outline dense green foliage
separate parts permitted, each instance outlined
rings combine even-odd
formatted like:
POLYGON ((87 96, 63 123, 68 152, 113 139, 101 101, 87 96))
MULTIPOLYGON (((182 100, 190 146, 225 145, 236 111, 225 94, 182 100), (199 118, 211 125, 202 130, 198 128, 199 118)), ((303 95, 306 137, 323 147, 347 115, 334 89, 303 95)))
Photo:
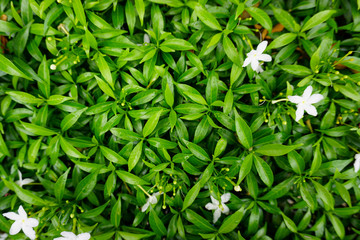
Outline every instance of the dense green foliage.
MULTIPOLYGON (((354 157, 360 148, 360 115, 360 19, 360 0, 263 0, 208 0, 193 1, 181 0, 44 0, 0 0, 0 30, 1 40, 0 71, 0 232, 8 233, 14 222, 6 212, 16 212, 21 205, 30 217, 40 221, 34 228, 38 239, 53 239, 59 237, 61 232, 90 233, 92 239, 285 239, 356 239, 360 232, 360 182, 354 157)), ((21 232, 8 239, 26 239, 25 233, 21 232)))

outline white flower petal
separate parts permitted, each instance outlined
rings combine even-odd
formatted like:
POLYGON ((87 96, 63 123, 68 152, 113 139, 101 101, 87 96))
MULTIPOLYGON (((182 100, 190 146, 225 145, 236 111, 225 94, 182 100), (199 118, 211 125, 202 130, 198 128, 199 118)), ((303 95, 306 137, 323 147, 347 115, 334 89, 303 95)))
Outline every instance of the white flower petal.
POLYGON ((303 119, 304 111, 303 105, 298 105, 297 108, 296 113, 296 117, 295 121, 298 122, 302 117, 303 119))
POLYGON ((149 201, 148 201, 142 206, 141 211, 144 212, 147 210, 150 205, 149 201))
POLYGON ((221 215, 221 210, 220 209, 216 209, 214 212, 213 217, 213 223, 216 223, 220 217, 221 215))
POLYGON ((3 215, 3 216, 11 220, 18 220, 22 218, 17 214, 14 212, 8 212, 1 215, 3 215))
POLYGON ((8 236, 8 234, 4 233, 2 234, 0 234, 0 240, 6 240, 8 236))
POLYGON ((270 62, 272 59, 272 57, 268 54, 262 54, 258 56, 258 60, 266 62, 270 62))
POLYGON ((256 70, 257 73, 260 73, 264 71, 261 66, 260 64, 259 66, 256 70))
POLYGON ((225 204, 222 204, 223 208, 221 211, 222 213, 227 214, 228 214, 230 210, 229 209, 225 204))
POLYGON ((216 205, 212 203, 207 203, 205 206, 206 209, 209 210, 214 210, 218 208, 218 205, 216 205))
POLYGON ((357 158, 354 163, 354 171, 357 172, 359 171, 360 167, 360 159, 358 158, 357 158))
POLYGON ((144 35, 143 39, 144 43, 150 43, 150 38, 148 34, 144 34, 144 35))
POLYGON ((22 229, 25 235, 31 239, 32 239, 32 240, 36 238, 36 236, 35 232, 32 227, 24 226, 23 225, 22 229))
POLYGON ((355 160, 359 160, 360 162, 360 154, 359 153, 354 156, 355 160))
POLYGON ((302 96, 305 101, 307 102, 310 97, 313 90, 312 86, 308 86, 305 90, 302 96))
POLYGON ((61 235, 66 238, 75 239, 76 237, 76 235, 72 232, 67 231, 63 231, 62 233, 61 231, 61 235))
POLYGON ((251 50, 250 52, 246 54, 246 55, 251 58, 258 52, 256 50, 251 50))
POLYGON ((34 182, 34 180, 30 178, 25 178, 24 180, 23 178, 22 185, 26 185, 30 183, 34 182))
POLYGON ((229 201, 231 197, 231 194, 230 193, 226 193, 222 195, 221 198, 221 203, 225 203, 229 201))
POLYGON ((255 72, 259 66, 259 61, 256 59, 252 59, 251 62, 251 67, 255 72))
POLYGON ((149 202, 152 204, 156 204, 158 201, 157 197, 153 195, 149 197, 149 202))
POLYGON ((20 170, 18 170, 18 174, 20 182, 22 181, 22 174, 20 170))
POLYGON ((268 42, 266 41, 262 41, 257 47, 256 52, 257 50, 257 54, 260 54, 264 52, 268 44, 268 42))
POLYGON ((251 62, 251 58, 249 57, 247 57, 244 62, 242 66, 243 67, 244 67, 248 66, 251 62))
POLYGON ((68 238, 60 237, 56 238, 52 239, 54 240, 68 240, 68 238))
POLYGON ((28 218, 27 221, 26 219, 24 224, 30 227, 37 227, 39 223, 39 221, 37 219, 33 218, 28 218))
POLYGON ((213 204, 218 206, 219 205, 219 201, 212 196, 210 195, 211 200, 213 204))
POLYGON ((299 96, 288 96, 288 100, 293 103, 298 104, 302 102, 303 100, 303 98, 299 96))
POLYGON ((307 113, 313 116, 317 116, 317 111, 315 107, 309 104, 310 105, 305 105, 305 106, 304 108, 307 113))
POLYGON ((21 228, 22 228, 22 224, 21 221, 15 221, 12 225, 9 232, 10 235, 14 235, 20 232, 21 228))
POLYGON ((89 240, 91 236, 89 233, 82 233, 78 235, 76 239, 77 240, 89 240))
POLYGON ((322 100, 323 99, 324 99, 323 95, 319 94, 314 94, 310 96, 307 102, 307 103, 312 104, 316 103, 322 100))
POLYGON ((23 186, 23 185, 22 181, 18 180, 14 182, 16 183, 14 184, 16 184, 21 187, 23 186))
POLYGON ((20 205, 18 211, 19 214, 21 218, 27 218, 27 214, 22 206, 23 205, 20 205))

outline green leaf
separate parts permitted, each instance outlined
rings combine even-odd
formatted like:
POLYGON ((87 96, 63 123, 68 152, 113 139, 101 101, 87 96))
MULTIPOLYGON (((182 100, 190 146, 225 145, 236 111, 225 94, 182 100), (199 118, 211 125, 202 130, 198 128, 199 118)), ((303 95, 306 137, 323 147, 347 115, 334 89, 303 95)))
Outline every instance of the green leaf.
POLYGON ((320 149, 320 145, 319 143, 316 147, 315 152, 314 150, 314 155, 313 159, 309 173, 310 176, 320 168, 322 161, 322 157, 320 149))
POLYGON ((101 151, 105 158, 111 162, 122 165, 126 165, 127 163, 127 161, 121 156, 117 153, 111 149, 104 146, 100 146, 101 151))
POLYGON ((116 229, 117 228, 121 225, 120 224, 122 214, 121 209, 122 204, 121 203, 121 198, 120 196, 112 208, 110 216, 110 221, 116 229))
MULTIPOLYGON (((18 91, 7 91, 6 94, 7 94, 15 101, 22 104, 36 104, 38 105, 44 102, 44 100, 37 98, 30 94, 24 92, 18 91)), ((0 65, 1 66, 1 62, 0 65)), ((0 68, 1 71, 1 67, 0 68)))
POLYGON ((167 233, 167 231, 164 224, 163 224, 162 220, 161 220, 153 209, 150 210, 149 220, 150 226, 154 231, 156 233, 161 236, 165 236, 167 233))
POLYGON ((210 13, 199 3, 197 3, 194 9, 196 14, 203 23, 207 26, 215 30, 223 31, 219 23, 215 17, 210 13))
POLYGON ((286 72, 287 72, 296 76, 303 77, 313 74, 312 73, 311 69, 301 65, 279 65, 280 68, 286 72))
POLYGON ((95 75, 96 80, 98 85, 103 92, 107 95, 111 97, 116 100, 116 98, 114 93, 110 86, 103 80, 95 75))
POLYGON ((129 158, 128 163, 128 167, 130 172, 133 168, 134 168, 140 159, 142 152, 143 145, 143 141, 140 141, 135 147, 132 151, 129 158))
POLYGON ((146 181, 137 176, 125 171, 119 170, 116 171, 116 172, 120 179, 123 181, 132 185, 147 185, 150 184, 146 181))
POLYGON ((79 182, 75 189, 74 195, 76 199, 76 201, 79 201, 90 195, 95 187, 97 183, 97 177, 100 170, 101 169, 97 169, 97 170, 92 173, 91 173, 79 182))
POLYGON ((143 26, 143 22, 145 13, 145 5, 143 0, 135 0, 135 6, 138 13, 139 18, 140 20, 141 26, 143 26))
POLYGON ((88 108, 86 107, 71 113, 65 116, 62 120, 60 125, 63 132, 66 131, 72 127, 78 120, 84 111, 85 112, 88 108))
MULTIPOLYGON (((17 32, 21 30, 21 28, 20 28, 15 24, 11 22, 0 20, 0 29, 1 29, 0 31, 4 33, 8 33, 12 34, 17 32)), ((0 56, 0 63, 2 57, 5 58, 1 53, 0 56)), ((2 67, 4 67, 3 65, 2 67)))
POLYGON ((339 193, 339 194, 344 201, 350 206, 348 207, 352 207, 351 198, 350 194, 349 193, 349 192, 344 185, 336 181, 335 182, 336 189, 339 193))
POLYGON ((332 128, 335 122, 336 110, 335 104, 332 102, 329 109, 322 119, 321 121, 320 128, 320 129, 325 130, 323 129, 327 129, 332 128))
POLYGON ((134 233, 119 231, 116 232, 119 233, 121 237, 125 239, 126 240, 139 240, 141 239, 153 237, 156 234, 152 232, 146 233, 134 233))
POLYGON ((28 159, 30 163, 35 163, 36 158, 38 157, 38 153, 41 145, 42 139, 42 137, 32 142, 28 150, 28 159))
POLYGON ((23 55, 24 50, 27 45, 27 43, 29 35, 30 27, 32 23, 33 22, 29 22, 21 31, 17 33, 16 38, 15 36, 14 41, 17 43, 14 47, 15 53, 17 56, 21 56, 22 53, 23 55))
POLYGON ((115 190, 116 182, 116 176, 114 170, 108 177, 105 183, 104 190, 104 196, 106 197, 110 197, 114 190, 115 190))
POLYGON ((80 214, 79 216, 82 218, 87 218, 89 219, 94 218, 98 216, 105 210, 107 206, 110 202, 111 201, 107 201, 106 203, 96 208, 94 208, 85 212, 80 214))
POLYGON ((281 214, 284 220, 286 227, 291 231, 295 233, 297 232, 297 228, 295 223, 288 217, 283 213, 281 214))
POLYGON ((317 182, 311 179, 312 182, 318 194, 318 195, 322 201, 325 206, 325 209, 329 210, 333 210, 334 208, 334 199, 332 195, 330 193, 324 186, 317 182))
POLYGON ((246 149, 250 149, 251 148, 253 143, 253 139, 252 132, 250 128, 243 118, 239 115, 236 109, 234 107, 235 121, 236 133, 238 137, 240 142, 246 149))
POLYGON ((232 232, 238 225, 241 221, 245 213, 245 211, 244 207, 242 207, 233 214, 225 219, 220 227, 218 231, 219 233, 224 234, 232 232))
POLYGON ((113 128, 110 130, 112 134, 121 139, 122 139, 133 142, 135 141, 139 141, 141 138, 141 136, 135 132, 124 129, 118 128, 113 128))
POLYGON ((0 153, 6 155, 6 156, 10 156, 10 153, 6 144, 3 138, 2 134, 0 134, 0 153))
POLYGON ((160 138, 151 138, 147 139, 148 143, 156 148, 172 149, 177 147, 177 143, 175 142, 174 142, 160 138))
POLYGON ((329 219, 333 226, 335 230, 335 231, 339 237, 340 239, 344 239, 345 235, 345 229, 343 224, 339 218, 330 213, 328 215, 329 219))
POLYGON ((300 190, 301 196, 306 203, 312 211, 314 211, 316 207, 316 203, 313 197, 309 191, 309 189, 308 191, 309 185, 306 183, 304 183, 300 185, 300 190))
POLYGON ((177 84, 176 86, 181 93, 188 97, 195 102, 203 105, 207 105, 207 103, 200 93, 194 88, 188 85, 184 84, 177 84))
POLYGON ((188 192, 184 200, 182 210, 180 211, 184 211, 187 208, 194 202, 200 191, 200 182, 197 182, 188 192))
POLYGON ((63 151, 64 151, 66 155, 76 158, 87 158, 86 156, 81 153, 75 148, 67 141, 62 137, 60 135, 60 145, 63 151))
POLYGON ((281 35, 273 40, 267 48, 268 49, 279 48, 284 46, 292 42, 297 38, 297 34, 293 33, 285 33, 281 35))
POLYGON ((57 134, 57 132, 50 130, 44 127, 38 126, 34 124, 24 122, 20 121, 22 125, 25 129, 26 130, 31 133, 35 135, 44 136, 49 136, 57 134))
POLYGON ((209 232, 213 232, 217 230, 205 219, 195 212, 189 209, 187 209, 185 213, 186 213, 186 219, 190 222, 194 224, 196 226, 203 231, 209 232))
POLYGON ((275 17, 285 28, 291 32, 297 32, 300 30, 300 26, 295 20, 290 13, 280 8, 275 8, 272 4, 270 5, 273 11, 275 17))
POLYGON ((131 35, 133 35, 136 21, 136 16, 135 9, 131 1, 129 0, 127 0, 125 6, 125 10, 126 22, 128 26, 130 34, 131 35))
POLYGON ((262 197, 259 199, 264 200, 270 200, 277 199, 283 196, 288 193, 293 185, 295 178, 293 177, 291 177, 278 184, 274 187, 262 197))
POLYGON ((205 150, 199 146, 191 142, 184 140, 187 147, 195 156, 201 160, 208 161, 210 161, 210 157, 209 156, 205 150))
POLYGON ((32 191, 26 190, 22 188, 16 184, 12 182, 5 180, 7 179, 2 179, 2 180, 7 187, 14 191, 17 197, 21 200, 29 204, 39 206, 52 206, 57 205, 53 203, 42 199, 42 198, 34 194, 32 191))
POLYGON ((229 59, 235 64, 239 65, 237 66, 242 66, 242 61, 240 60, 240 56, 237 49, 236 48, 233 43, 230 39, 229 37, 225 36, 223 38, 223 44, 224 50, 229 59))
POLYGON ((114 87, 114 82, 111 73, 110 69, 107 62, 105 60, 102 54, 100 53, 99 52, 96 56, 95 61, 99 69, 101 74, 104 78, 107 83, 108 83, 113 90, 114 87))
POLYGON ((292 151, 288 153, 288 160, 294 172, 300 175, 304 171, 305 167, 305 163, 303 157, 295 151, 292 151))
POLYGON ((155 114, 151 116, 145 125, 143 129, 143 136, 144 138, 148 136, 153 132, 159 121, 162 111, 162 110, 159 111, 155 113, 155 114))
POLYGON ((274 178, 273 173, 269 165, 261 158, 256 155, 254 155, 255 157, 255 166, 260 177, 263 182, 269 187, 273 184, 274 178))
POLYGON ((50 105, 58 105, 66 101, 73 100, 73 98, 72 97, 68 97, 60 95, 54 95, 50 96, 47 100, 47 103, 50 105))
POLYGON ((62 199, 63 198, 66 185, 66 183, 68 176, 69 172, 71 168, 68 168, 65 173, 61 175, 58 179, 55 184, 54 193, 56 198, 60 203, 62 199))
POLYGON ((238 183, 239 185, 243 180, 250 172, 252 167, 253 161, 253 155, 251 152, 250 154, 246 156, 240 167, 238 183))
POLYGON ((269 145, 264 145, 255 150, 255 152, 256 152, 263 155, 272 156, 281 156, 286 154, 294 150, 303 145, 304 144, 290 145, 272 144, 267 144, 269 145))
POLYGON ((193 45, 187 41, 182 39, 173 38, 171 39, 165 40, 160 46, 164 47, 168 47, 169 48, 178 51, 182 51, 191 50, 195 49, 193 45))
POLYGON ((357 102, 360 102, 360 93, 356 91, 354 87, 350 84, 342 85, 334 84, 334 88, 336 89, 336 88, 345 96, 352 99, 353 100, 357 102))
POLYGON ((316 26, 329 19, 336 11, 334 10, 327 10, 319 12, 310 18, 302 27, 301 32, 307 31, 308 30, 316 26))
POLYGON ((251 7, 249 7, 245 9, 250 15, 266 29, 269 31, 273 30, 272 29, 272 22, 270 18, 266 12, 259 8, 251 7))
POLYGON ((83 6, 83 2, 82 4, 81 0, 72 0, 72 4, 75 14, 77 18, 84 27, 88 26, 87 25, 86 18, 83 6))

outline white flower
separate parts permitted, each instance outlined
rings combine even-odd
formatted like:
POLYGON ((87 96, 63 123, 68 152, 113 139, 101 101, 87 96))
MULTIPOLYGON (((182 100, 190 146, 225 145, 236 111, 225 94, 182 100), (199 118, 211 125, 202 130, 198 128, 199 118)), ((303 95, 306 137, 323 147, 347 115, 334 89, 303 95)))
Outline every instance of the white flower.
POLYGON ((0 240, 6 240, 8 236, 8 234, 4 233, 2 234, 0 234, 0 240))
POLYGON ((258 73, 261 72, 263 72, 263 70, 259 61, 262 61, 269 62, 272 60, 271 56, 267 54, 263 54, 263 53, 266 48, 268 43, 267 41, 263 41, 258 45, 256 50, 251 50, 248 54, 247 52, 247 57, 244 62, 243 65, 243 67, 245 67, 250 64, 251 64, 251 68, 258 73))
POLYGON ((213 219, 213 223, 216 223, 220 217, 221 215, 221 213, 228 214, 229 212, 229 208, 224 204, 229 201, 231 197, 230 193, 226 193, 221 196, 221 203, 212 196, 211 197, 210 195, 212 203, 207 203, 205 207, 208 210, 215 210, 214 212, 213 219))
POLYGON ((357 154, 353 157, 355 158, 354 167, 354 171, 357 172, 359 171, 360 167, 360 154, 357 154))
POLYGON ((29 218, 28 219, 27 214, 21 204, 18 210, 19 215, 14 212, 10 212, 2 214, 7 218, 15 221, 12 225, 9 232, 11 236, 19 233, 22 229, 25 234, 25 235, 31 239, 35 239, 36 235, 34 230, 33 229, 33 228, 38 226, 39 223, 37 219, 33 218, 29 218))
POLYGON ((146 203, 142 206, 141 211, 144 212, 147 210, 151 203, 152 204, 156 204, 158 202, 157 195, 158 197, 161 193, 159 192, 157 192, 153 194, 148 198, 146 203))
POLYGON ((145 33, 143 39, 145 45, 148 45, 146 44, 150 43, 150 39, 149 35, 145 33))
POLYGON ((62 231, 64 232, 61 232, 62 237, 55 238, 54 240, 89 240, 91 236, 89 233, 82 233, 78 235, 76 235, 72 232, 62 231))
POLYGON ((320 94, 315 94, 311 95, 311 94, 313 90, 312 86, 308 86, 305 90, 302 96, 288 96, 289 101, 293 103, 297 104, 296 117, 295 121, 299 121, 303 116, 305 111, 309 114, 313 116, 317 116, 317 112, 316 108, 311 105, 321 101, 324 97, 320 94))
POLYGON ((22 179, 22 174, 19 169, 18 172, 19 180, 15 182, 15 183, 21 187, 24 185, 26 185, 30 183, 34 182, 34 180, 30 178, 28 178, 22 179))
POLYGON ((50 67, 51 70, 56 70, 57 66, 55 64, 51 64, 50 67))

